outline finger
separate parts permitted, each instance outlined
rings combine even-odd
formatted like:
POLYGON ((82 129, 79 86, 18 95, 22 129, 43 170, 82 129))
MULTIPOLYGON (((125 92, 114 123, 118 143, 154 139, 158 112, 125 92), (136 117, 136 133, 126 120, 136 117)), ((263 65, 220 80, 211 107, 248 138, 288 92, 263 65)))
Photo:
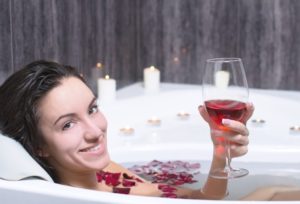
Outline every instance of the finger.
POLYGON ((248 136, 239 134, 236 134, 236 132, 229 131, 225 131, 213 130, 211 131, 212 135, 212 138, 215 144, 221 144, 223 141, 225 137, 226 139, 226 140, 230 141, 231 144, 242 145, 247 145, 249 144, 249 140, 248 136))
POLYGON ((245 116, 242 121, 245 125, 246 123, 252 115, 254 111, 254 109, 255 109, 253 104, 251 103, 247 103, 246 106, 246 111, 245 116))
POLYGON ((210 118, 205 107, 202 105, 201 104, 198 108, 198 110, 200 114, 206 122, 210 123, 210 118))
POLYGON ((230 152, 232 157, 236 157, 245 155, 245 153, 246 155, 248 151, 248 147, 246 146, 242 146, 234 145, 234 144, 230 146, 230 152))
POLYGON ((241 146, 241 145, 245 146, 249 144, 249 138, 246 136, 238 134, 239 135, 230 136, 232 137, 227 137, 227 139, 231 142, 229 143, 237 145, 241 146))
POLYGON ((228 119, 224 119, 223 118, 222 123, 224 126, 229 128, 230 130, 246 136, 250 135, 249 134, 249 132, 246 126, 242 123, 238 121, 228 119))
POLYGON ((213 122, 210 118, 205 106, 201 105, 198 108, 198 110, 203 119, 207 122, 210 127, 210 129, 216 129, 218 128, 217 124, 213 122))

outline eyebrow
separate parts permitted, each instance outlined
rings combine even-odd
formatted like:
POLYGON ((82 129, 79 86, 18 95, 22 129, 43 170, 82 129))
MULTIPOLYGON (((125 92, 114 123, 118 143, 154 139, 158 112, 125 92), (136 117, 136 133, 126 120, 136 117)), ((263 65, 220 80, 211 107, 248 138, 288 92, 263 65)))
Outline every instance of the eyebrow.
MULTIPOLYGON (((58 118, 54 123, 55 126, 58 122, 60 120, 66 117, 72 117, 77 114, 73 113, 68 113, 63 115, 62 115, 59 117, 58 118)), ((91 107, 93 104, 97 99, 98 98, 94 97, 89 104, 88 107, 91 107)))

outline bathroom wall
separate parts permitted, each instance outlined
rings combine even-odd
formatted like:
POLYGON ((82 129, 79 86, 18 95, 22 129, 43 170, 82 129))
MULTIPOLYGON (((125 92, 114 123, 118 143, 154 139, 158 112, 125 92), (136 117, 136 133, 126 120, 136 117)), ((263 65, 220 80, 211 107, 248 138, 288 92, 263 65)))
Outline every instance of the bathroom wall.
POLYGON ((0 84, 9 75, 31 61, 39 59, 48 59, 72 65, 78 67, 85 77, 89 77, 91 70, 98 61, 104 64, 104 72, 117 79, 119 87, 142 80, 143 68, 154 65, 161 69, 162 82, 171 82, 195 84, 200 84, 205 59, 215 57, 239 57, 243 59, 250 87, 257 88, 300 90, 300 42, 300 1, 296 0, 153 0, 49 0, 45 1, 37 0, 0 0, 0 84))

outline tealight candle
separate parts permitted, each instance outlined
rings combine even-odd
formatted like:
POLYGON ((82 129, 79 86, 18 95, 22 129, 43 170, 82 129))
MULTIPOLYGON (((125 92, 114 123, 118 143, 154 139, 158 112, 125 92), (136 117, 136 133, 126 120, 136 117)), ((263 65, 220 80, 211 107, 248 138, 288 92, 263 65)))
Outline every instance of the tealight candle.
POLYGON ((149 119, 147 121, 148 124, 154 126, 159 126, 161 124, 161 120, 158 118, 154 116, 149 119))
POLYGON ((255 118, 251 120, 253 126, 258 127, 262 127, 265 123, 266 121, 263 119, 259 118, 255 118))
POLYGON ((228 87, 230 76, 229 72, 228 71, 220 70, 216 72, 215 75, 215 83, 216 87, 220 88, 224 88, 228 87))
POLYGON ((181 111, 177 113, 177 115, 180 119, 184 120, 189 118, 190 114, 184 111, 181 111))
POLYGON ((252 123, 261 124, 265 123, 265 120, 257 118, 258 119, 254 119, 253 118, 252 123))
POLYGON ((120 128, 120 132, 124 134, 125 135, 132 135, 134 132, 134 128, 133 128, 129 126, 124 126, 126 127, 120 128))
POLYGON ((143 76, 144 74, 144 86, 145 90, 150 92, 154 92, 159 90, 160 80, 160 71, 156 68, 153 66, 146 68, 144 70, 143 76))
POLYGON ((290 127, 290 130, 294 132, 300 133, 300 126, 294 126, 290 127))
POLYGON ((107 75, 103 78, 98 79, 98 97, 101 103, 102 102, 111 102, 115 100, 116 96, 116 80, 113 79, 108 76, 110 75, 107 75))

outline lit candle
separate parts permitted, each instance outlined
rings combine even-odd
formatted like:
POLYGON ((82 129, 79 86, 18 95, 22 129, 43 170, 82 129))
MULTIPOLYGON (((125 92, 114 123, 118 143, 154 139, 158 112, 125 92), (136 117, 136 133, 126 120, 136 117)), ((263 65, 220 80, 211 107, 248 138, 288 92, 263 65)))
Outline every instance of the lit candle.
POLYGON ((180 119, 185 120, 189 118, 190 114, 184 111, 181 111, 177 113, 177 115, 180 119))
POLYGON ((98 97, 101 103, 102 102, 111 102, 115 100, 116 96, 116 80, 113 79, 108 76, 110 75, 107 75, 103 78, 98 79, 98 97))
POLYGON ((155 92, 159 90, 160 78, 160 71, 156 68, 153 66, 149 67, 144 69, 144 86, 145 90, 151 92, 155 92))
POLYGON ((265 120, 263 119, 257 118, 252 120, 253 123, 257 123, 261 124, 265 123, 265 120))
POLYGON ((120 132, 124 134, 125 135, 132 135, 134 132, 134 128, 133 128, 129 126, 124 126, 126 127, 120 128, 120 132))
POLYGON ((96 65, 96 68, 101 70, 102 69, 102 65, 99 61, 96 65))
POLYGON ((161 124, 161 120, 158 118, 154 116, 149 119, 147 120, 149 121, 147 121, 149 125, 154 126, 159 126, 161 124))
POLYGON ((95 63, 97 64, 92 68, 90 78, 90 85, 92 89, 95 94, 97 93, 97 83, 98 79, 103 77, 103 67, 104 67, 102 63, 98 62, 99 63, 95 63))
POLYGON ((221 71, 217 71, 215 74, 215 83, 216 87, 220 88, 224 88, 228 87, 230 75, 228 71, 219 70, 221 71))
POLYGON ((296 126, 298 125, 294 126, 292 126, 291 125, 290 130, 294 132, 300 133, 300 126, 296 126))
POLYGON ((252 124, 256 127, 260 127, 264 125, 266 122, 264 119, 259 118, 255 118, 251 120, 252 124))

